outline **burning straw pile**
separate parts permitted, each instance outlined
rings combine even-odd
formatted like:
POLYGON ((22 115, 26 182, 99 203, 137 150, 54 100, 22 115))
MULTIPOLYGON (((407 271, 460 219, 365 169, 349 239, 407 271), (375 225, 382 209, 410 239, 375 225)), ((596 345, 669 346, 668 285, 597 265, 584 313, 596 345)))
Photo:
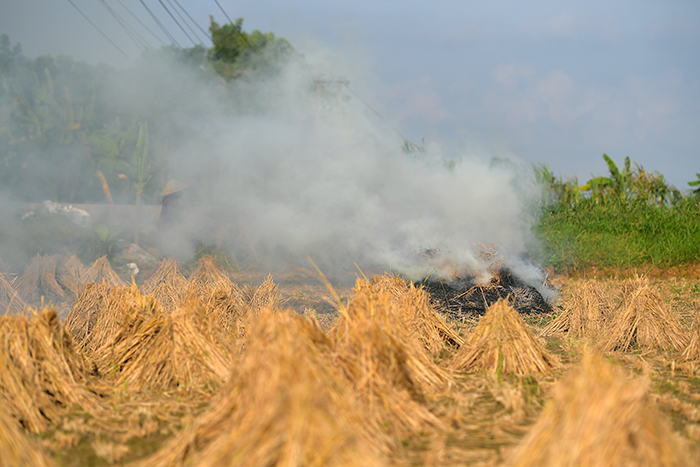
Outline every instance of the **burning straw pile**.
POLYGON ((627 351, 636 346, 645 349, 655 348, 662 349, 683 349, 688 341, 685 333, 677 315, 671 311, 657 292, 651 288, 647 277, 638 277, 626 281, 622 286, 622 301, 612 313, 612 318, 602 338, 601 347, 602 351, 627 351))
POLYGON ((330 363, 331 344, 315 322, 288 312, 274 313, 270 310, 262 310, 259 317, 252 317, 245 350, 231 377, 207 412, 153 456, 142 461, 142 466, 177 466, 181 465, 216 466, 233 464, 252 467, 268 465, 378 466, 382 438, 379 426, 373 422, 349 391, 347 385, 330 363))
POLYGON ((423 342, 414 336, 404 320, 403 311, 392 295, 366 280, 358 279, 355 288, 355 297, 346 309, 341 308, 341 314, 331 332, 335 350, 335 364, 340 368, 363 402, 378 419, 389 423, 388 429, 400 436, 411 434, 442 426, 442 422, 427 409, 427 404, 447 387, 451 377, 434 363, 423 342))
POLYGON ((435 308, 450 315, 453 319, 459 319, 466 316, 483 316, 488 308, 501 299, 508 299, 511 305, 519 312, 525 314, 535 314, 550 313, 554 311, 551 305, 547 302, 536 288, 528 285, 517 277, 505 267, 500 267, 493 271, 492 276, 487 284, 480 284, 474 275, 463 278, 455 278, 451 281, 425 279, 419 283, 429 292, 435 308))
POLYGON ((555 357, 545 350, 516 310, 510 306, 505 299, 501 299, 488 308, 487 312, 480 320, 477 326, 455 357, 452 363, 452 368, 457 371, 475 371, 486 370, 506 374, 513 374, 523 376, 535 373, 547 373, 557 365, 555 357))
POLYGON ((81 357, 74 351, 72 338, 61 328, 55 309, 46 309, 30 318, 22 316, 0 316, 0 404, 29 432, 38 433, 47 429, 51 423, 55 423, 68 407, 76 403, 87 410, 93 407, 95 403, 93 396, 85 387, 85 366, 81 357))
POLYGON ((517 467, 553 466, 562 467, 646 466, 677 467, 690 465, 680 444, 663 418, 647 395, 648 383, 638 380, 631 380, 619 369, 606 362, 600 354, 586 354, 581 367, 566 379, 556 384, 553 399, 549 401, 536 424, 512 454, 510 465, 517 467))

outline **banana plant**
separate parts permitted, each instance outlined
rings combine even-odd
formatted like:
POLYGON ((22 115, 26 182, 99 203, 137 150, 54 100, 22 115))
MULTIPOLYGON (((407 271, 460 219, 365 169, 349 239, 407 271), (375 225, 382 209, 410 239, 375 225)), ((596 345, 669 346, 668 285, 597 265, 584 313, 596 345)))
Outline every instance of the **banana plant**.
POLYGON ((692 191, 694 195, 700 197, 700 173, 696 173, 698 180, 695 180, 687 183, 692 187, 697 187, 692 190, 692 191))

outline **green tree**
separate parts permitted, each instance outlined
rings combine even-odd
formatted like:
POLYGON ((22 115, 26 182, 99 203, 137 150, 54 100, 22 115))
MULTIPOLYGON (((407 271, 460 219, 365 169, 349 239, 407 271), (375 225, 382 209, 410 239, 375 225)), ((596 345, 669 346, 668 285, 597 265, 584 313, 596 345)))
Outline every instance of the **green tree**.
POLYGON ((295 53, 293 48, 287 40, 277 37, 271 32, 265 33, 255 30, 251 33, 244 32, 242 28, 243 19, 239 18, 233 23, 220 26, 211 16, 211 22, 210 29, 213 45, 208 54, 209 61, 216 72, 228 80, 236 79, 252 73, 273 73, 279 70, 282 64, 295 53))

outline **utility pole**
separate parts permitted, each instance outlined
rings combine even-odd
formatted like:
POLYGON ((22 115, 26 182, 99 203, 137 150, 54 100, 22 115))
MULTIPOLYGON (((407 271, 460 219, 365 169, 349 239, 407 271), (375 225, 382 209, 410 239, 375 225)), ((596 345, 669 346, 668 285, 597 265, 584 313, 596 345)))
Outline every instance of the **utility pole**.
POLYGON ((316 91, 316 115, 335 113, 341 115, 343 114, 343 86, 348 85, 350 81, 343 77, 332 80, 325 79, 321 76, 313 79, 313 85, 316 91), (334 105, 328 91, 330 86, 336 86, 337 90, 337 101, 334 105))

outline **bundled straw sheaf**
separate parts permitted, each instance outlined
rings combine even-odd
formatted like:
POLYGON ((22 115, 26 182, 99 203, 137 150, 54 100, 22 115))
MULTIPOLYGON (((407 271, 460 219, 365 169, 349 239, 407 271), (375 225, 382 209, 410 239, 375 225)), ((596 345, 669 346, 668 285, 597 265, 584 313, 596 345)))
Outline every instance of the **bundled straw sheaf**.
POLYGON ((512 374, 524 376, 534 373, 545 373, 557 366, 556 358, 543 347, 515 309, 510 306, 507 299, 501 299, 489 307, 464 345, 455 356, 451 366, 455 371, 475 371, 486 370, 506 374, 512 374))
POLYGON ((16 421, 0 405, 0 467, 54 467, 56 464, 40 451, 30 440, 25 437, 16 421))
POLYGON ((459 347, 464 343, 463 339, 455 332, 447 326, 442 317, 438 314, 430 303, 430 296, 423 288, 415 288, 414 283, 409 283, 397 275, 385 274, 381 276, 374 276, 371 281, 373 288, 390 294, 395 300, 412 335, 421 341, 429 352, 437 353, 446 346, 453 347, 459 347))
POLYGON ((81 345, 92 331, 101 313, 108 308, 108 298, 112 287, 103 281, 102 283, 89 283, 84 285, 73 307, 64 321, 64 327, 72 336, 77 345, 81 345))
POLYGON ((412 334, 403 318, 403 312, 392 295, 377 288, 369 281, 358 279, 354 290, 355 294, 347 309, 341 308, 341 315, 330 332, 335 344, 335 362, 355 389, 359 397, 382 422, 386 422, 395 435, 402 436, 437 427, 442 427, 442 423, 427 407, 431 400, 444 390, 450 381, 450 376, 434 363, 423 342, 412 334))
POLYGON ((548 402, 539 419, 527 435, 512 453, 510 465, 517 467, 574 467, 641 466, 677 467, 690 465, 682 446, 675 437, 669 424, 658 411, 648 396, 648 381, 631 380, 622 370, 611 365, 599 353, 585 353, 581 367, 555 385, 553 399, 548 402))
MULTIPOLYGON (((116 386, 137 390, 177 388, 199 390, 212 383, 219 384, 228 377, 231 358, 231 349, 206 311, 193 300, 179 307, 171 314, 161 308, 153 297, 134 295, 131 303, 126 303, 122 306, 113 308, 114 317, 103 323, 111 329, 102 340, 102 344, 93 350, 91 360, 101 374, 113 381, 116 386)), ((98 319, 97 330, 101 324, 98 319)))
POLYGON ((116 273, 112 268, 106 256, 103 256, 94 262, 92 266, 84 272, 80 278, 80 283, 97 283, 106 282, 114 287, 123 287, 127 285, 116 273))
POLYGON ((646 277, 638 277, 624 282, 622 286, 622 300, 620 304, 613 312, 613 316, 602 337, 600 348, 604 351, 627 351, 636 346, 645 349, 654 348, 666 350, 671 348, 678 350, 684 348, 688 341, 678 316, 672 312, 656 290, 652 289, 646 277))
POLYGON ((55 309, 46 309, 30 318, 23 316, 0 316, 0 403, 28 432, 37 433, 43 431, 61 415, 71 404, 78 404, 86 410, 92 409, 95 404, 94 396, 85 388, 85 367, 82 358, 74 351, 72 339, 60 325, 55 309))
POLYGON ((58 263, 56 278, 58 283, 72 294, 74 298, 78 296, 81 290, 81 277, 86 274, 86 269, 82 262, 78 259, 76 255, 72 255, 58 263))
POLYGON ((700 310, 696 310, 694 318, 692 324, 691 323, 690 338, 688 344, 680 355, 679 360, 682 362, 694 364, 700 364, 700 310))
POLYGON ((90 357, 94 351, 109 342, 119 330, 123 310, 137 308, 143 304, 143 297, 135 284, 125 288, 109 286, 105 281, 99 284, 86 284, 81 295, 66 321, 66 328, 74 336, 81 352, 85 356, 90 357))
POLYGON ((60 301, 66 298, 66 292, 57 281, 56 277, 59 255, 47 255, 49 256, 36 255, 32 260, 23 273, 15 282, 15 288, 24 299, 30 303, 37 304, 43 296, 46 302, 51 301, 60 301))
POLYGON ((0 273, 0 314, 18 314, 22 313, 26 310, 27 306, 26 304, 19 294, 5 278, 0 273))
POLYGON ((159 264, 157 268, 149 279, 143 283, 142 290, 145 295, 151 295, 155 297, 161 307, 167 311, 173 311, 184 300, 187 287, 187 280, 181 273, 176 262, 171 259, 164 259, 159 264))
POLYGON ((563 311, 548 325, 542 330, 541 335, 546 336, 562 333, 572 337, 581 338, 585 337, 594 338, 599 336, 603 328, 604 323, 610 314, 613 306, 599 281, 591 280, 586 280, 577 287, 575 292, 563 305, 563 311))
POLYGON ((188 280, 191 288, 195 291, 212 287, 220 287, 221 284, 230 284, 231 280, 218 266, 215 258, 209 255, 205 255, 199 260, 196 270, 191 274, 188 280))
POLYGON ((345 382, 332 366, 328 356, 331 351, 330 343, 316 323, 293 313, 262 310, 257 317, 251 317, 250 330, 241 359, 235 366, 231 378, 205 413, 154 455, 141 461, 142 466, 171 466, 196 465, 201 467, 231 465, 256 467, 261 466, 379 466, 378 454, 383 447, 380 427, 376 425, 354 398, 345 382))

